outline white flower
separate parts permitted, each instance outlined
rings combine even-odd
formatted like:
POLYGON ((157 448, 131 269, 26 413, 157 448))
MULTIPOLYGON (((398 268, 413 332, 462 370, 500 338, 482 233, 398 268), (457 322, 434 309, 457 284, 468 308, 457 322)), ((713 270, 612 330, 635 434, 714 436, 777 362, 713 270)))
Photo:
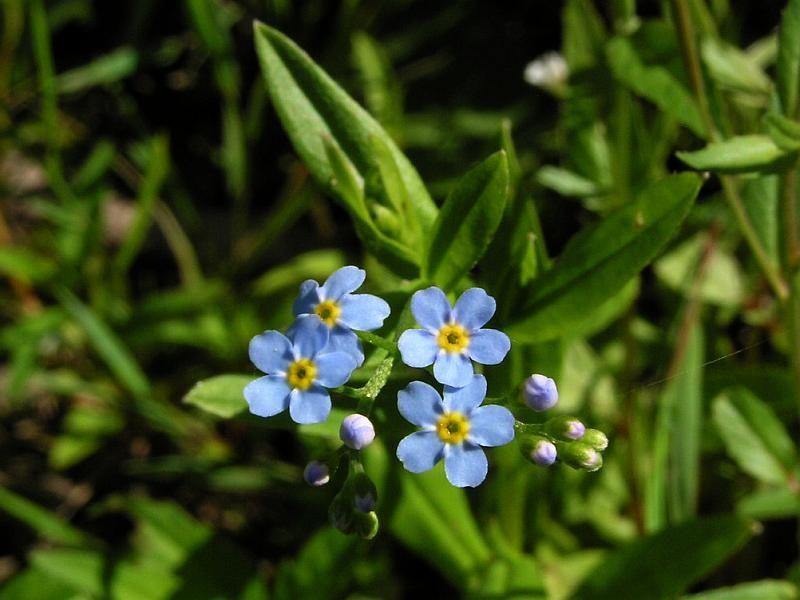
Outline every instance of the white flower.
POLYGON ((554 51, 550 51, 540 56, 528 64, 525 68, 523 77, 526 82, 530 84, 547 90, 553 92, 559 91, 565 85, 569 72, 568 66, 562 55, 554 51))

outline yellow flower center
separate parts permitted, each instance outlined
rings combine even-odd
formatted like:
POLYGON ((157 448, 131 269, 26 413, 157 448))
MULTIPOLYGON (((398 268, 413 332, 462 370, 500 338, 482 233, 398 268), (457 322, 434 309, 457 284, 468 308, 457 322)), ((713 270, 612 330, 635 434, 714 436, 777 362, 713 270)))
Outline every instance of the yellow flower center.
POLYGON ((341 313, 341 309, 335 301, 331 300, 324 300, 315 307, 314 311, 319 317, 328 327, 332 327, 336 324, 337 320, 341 313))
POLYGON ((447 444, 458 444, 463 442, 470 430, 470 423, 466 416, 458 412, 449 412, 441 416, 437 422, 436 431, 441 441, 447 444))
POLYGON ((450 353, 459 353, 466 349, 469 344, 470 339, 469 334, 461 325, 455 323, 443 325, 440 329, 437 338, 437 342, 440 348, 450 353))
POLYGON ((317 369, 314 363, 309 359, 301 358, 290 364, 287 373, 287 380, 291 387, 302 390, 307 390, 312 384, 316 375, 317 369))

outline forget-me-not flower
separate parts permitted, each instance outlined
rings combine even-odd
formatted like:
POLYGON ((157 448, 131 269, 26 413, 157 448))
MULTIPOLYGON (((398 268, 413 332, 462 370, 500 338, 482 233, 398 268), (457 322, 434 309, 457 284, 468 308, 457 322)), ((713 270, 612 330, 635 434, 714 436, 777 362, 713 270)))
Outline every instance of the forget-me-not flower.
POLYGON ((483 325, 490 320, 496 309, 496 301, 481 288, 472 288, 465 291, 452 308, 443 291, 435 286, 415 292, 411 301, 411 310, 416 320, 425 329, 412 329, 404 331, 397 342, 404 363, 412 367, 424 367, 434 364, 433 371, 437 381, 450 386, 459 387, 467 384, 474 373, 470 359, 481 364, 492 365, 500 363, 504 359, 510 348, 510 341, 507 335, 494 329, 482 329, 483 325))
POLYGON ((330 333, 328 328, 314 316, 302 316, 296 320, 291 332, 285 336, 277 331, 267 331, 253 338, 250 343, 249 350, 250 360, 267 375, 248 384, 243 391, 252 414, 265 417, 276 415, 288 408, 292 419, 299 424, 319 423, 327 420, 331 407, 331 398, 326 388, 338 387, 346 382, 357 365, 355 359, 346 352, 332 350, 328 344, 330 333))
POLYGON ((486 394, 487 386, 485 378, 481 375, 472 375, 467 385, 460 388, 445 386, 443 399, 435 389, 426 383, 414 381, 398 393, 398 408, 403 417, 422 429, 405 437, 397 446, 397 456, 407 470, 414 473, 421 473, 432 468, 444 457, 446 475, 451 484, 458 487, 476 487, 485 479, 488 469, 488 461, 481 446, 493 447, 509 443, 514 437, 514 417, 508 409, 497 405, 480 406, 486 394))
POLYGON ((316 280, 307 280, 301 284, 299 295, 293 306, 295 315, 314 314, 330 329, 330 348, 351 354, 359 366, 363 363, 364 355, 359 339, 352 330, 370 331, 380 328, 390 313, 390 307, 382 298, 368 294, 353 294, 364 282, 366 275, 365 271, 354 266, 345 266, 332 273, 321 287, 316 280))

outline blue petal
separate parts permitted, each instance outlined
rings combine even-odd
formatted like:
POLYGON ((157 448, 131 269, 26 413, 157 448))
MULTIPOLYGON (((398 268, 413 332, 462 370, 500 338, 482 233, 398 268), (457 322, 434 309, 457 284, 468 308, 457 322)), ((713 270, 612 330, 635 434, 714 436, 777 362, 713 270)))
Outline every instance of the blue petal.
POLYGON ((293 358, 292 349, 292 344, 288 338, 276 331, 267 331, 254 337, 249 344, 249 356, 254 365, 260 370, 266 373, 284 373, 289 363, 293 358))
POLYGON ((317 370, 315 381, 326 388, 331 388, 341 386, 349 379, 352 372, 357 366, 355 359, 349 354, 342 352, 326 352, 318 355, 314 360, 317 370))
POLYGON ((309 314, 314 313, 314 309, 320 301, 318 292, 319 284, 314 280, 305 280, 300 286, 299 294, 293 305, 293 313, 295 316, 303 314, 309 314))
POLYGON ((411 304, 412 314, 420 325, 424 328, 433 331, 440 329, 442 325, 450 321, 451 317, 451 309, 450 304, 442 290, 436 287, 432 287, 415 292, 412 297, 411 304))
POLYGON ((364 361, 364 355, 362 345, 356 334, 348 328, 337 325, 330 330, 330 336, 328 344, 325 349, 326 352, 344 352, 353 357, 359 367, 364 361))
POLYGON ((457 301, 453 310, 453 319, 470 331, 474 331, 480 328, 489 321, 494 314, 496 309, 496 303, 493 297, 489 296, 482 288, 471 288, 462 293, 457 301))
POLYGON ((431 469, 441 460, 444 449, 444 445, 435 433, 430 431, 418 431, 403 438, 398 445, 396 453, 398 459, 402 462, 405 469, 413 473, 420 473, 431 469))
POLYGON ((293 344, 293 353, 295 358, 312 358, 327 345, 329 338, 329 328, 315 315, 305 315, 297 318, 287 332, 293 344))
POLYGON ((425 367, 433 363, 436 358, 439 349, 436 343, 434 335, 427 331, 418 329, 410 329, 403 332, 398 341, 398 347, 400 351, 403 362, 408 366, 420 368, 425 367))
POLYGON ((468 348, 468 352, 471 358, 480 364, 491 365, 498 364, 503 361, 510 349, 511 343, 507 335, 497 330, 491 329, 482 329, 472 334, 468 348))
POLYGON ((484 452, 479 446, 467 443, 454 445, 448 445, 445 454, 445 471, 448 481, 456 487, 476 487, 484 481, 488 471, 488 462, 484 452))
POLYGON ((346 266, 337 270, 329 276, 325 283, 321 286, 320 293, 321 298, 326 299, 338 300, 343 296, 352 292, 359 288, 365 280, 366 275, 365 271, 354 266, 346 266))
POLYGON ((244 396, 248 404, 250 412, 255 415, 263 417, 269 417, 284 411, 289 405, 290 389, 284 377, 271 375, 251 381, 244 389, 244 396))
POLYGON ((439 394, 431 385, 418 381, 412 381, 405 389, 398 391, 398 409, 401 415, 411 423, 420 427, 435 426, 443 411, 442 400, 439 394))
POLYGON ((327 419, 331 409, 331 400, 327 390, 317 385, 313 385, 306 390, 292 389, 290 396, 290 402, 289 409, 292 420, 299 424, 313 424, 323 422, 327 419))
POLYGON ((482 446, 499 446, 511 442, 514 438, 514 417, 508 409, 497 405, 487 405, 476 409, 471 413, 470 421, 469 440, 482 446))
POLYGON ((479 406, 486 396, 487 388, 487 382, 483 375, 470 375, 463 387, 452 387, 448 385, 444 388, 444 403, 445 410, 459 412, 465 415, 469 416, 474 409, 479 406))
POLYGON ((443 352, 436 357, 434 365, 434 376, 438 382, 454 387, 464 387, 469 381, 473 374, 473 367, 467 355, 443 352))
POLYGON ((380 328, 390 313, 390 308, 387 302, 377 296, 366 294, 347 294, 340 300, 341 314, 339 319, 341 323, 353 329, 365 331, 369 331, 380 328))

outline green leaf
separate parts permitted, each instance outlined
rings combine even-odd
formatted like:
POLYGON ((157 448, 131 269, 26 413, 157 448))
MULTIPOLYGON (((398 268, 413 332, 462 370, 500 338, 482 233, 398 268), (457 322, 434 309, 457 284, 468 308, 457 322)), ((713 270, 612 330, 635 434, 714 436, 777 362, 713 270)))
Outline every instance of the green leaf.
POLYGON ((46 573, 47 577, 62 582, 79 591, 90 594, 94 597, 103 597, 106 586, 104 579, 105 560, 101 553, 86 550, 70 549, 58 549, 56 550, 42 550, 33 552, 30 557, 31 564, 36 570, 46 573))
POLYGON ((572 239, 551 270, 539 277, 531 284, 527 303, 517 310, 505 330, 513 339, 523 342, 541 342, 568 334, 575 325, 587 318, 587 307, 597 306, 610 298, 652 260, 677 230, 697 195, 701 181, 696 175, 682 174, 668 177, 649 186, 642 192, 636 202, 623 208, 598 224, 583 231, 572 239))
POLYGON ((633 542, 612 553, 592 572, 588 575, 574 597, 583 600, 618 598, 671 598, 681 593, 739 549, 753 533, 749 520, 732 516, 721 516, 687 522, 633 542))
POLYGON ((106 363, 112 372, 120 379, 122 384, 135 396, 144 398, 149 392, 150 387, 148 381, 141 369, 127 349, 108 326, 98 318, 96 314, 66 289, 58 289, 55 294, 59 301, 72 318, 82 327, 98 354, 106 363))
POLYGON ((648 531, 654 532, 663 528, 666 523, 678 523, 695 516, 698 496, 700 444, 702 424, 702 379, 704 356, 703 336, 699 325, 695 323, 690 333, 682 360, 676 369, 678 375, 671 380, 660 397, 653 443, 652 462, 648 471, 646 498, 646 525, 648 531))
POLYGON ((226 374, 217 376, 198 382, 184 397, 184 402, 194 405, 210 413, 223 418, 230 418, 246 411, 248 407, 243 394, 244 387, 256 378, 251 375, 226 374))
POLYGON ((502 218, 509 191, 509 181, 508 164, 505 152, 501 151, 494 154, 468 172, 460 179, 442 207, 438 218, 433 228, 431 242, 427 252, 424 274, 429 280, 446 290, 452 289, 469 271, 484 254, 502 218))
POLYGON ((61 74, 57 78, 57 85, 59 93, 72 93, 79 92, 98 85, 107 85, 126 78, 135 72, 139 61, 139 55, 135 49, 128 47, 121 47, 104 55, 100 56, 89 63, 61 74))
POLYGON ((700 112, 690 92, 664 67, 644 64, 627 38, 616 37, 608 43, 606 51, 610 67, 615 79, 638 95, 648 100, 701 137, 705 137, 705 129, 700 112))
POLYGON ((713 420, 722 438, 728 453, 746 473, 765 483, 782 484, 786 482, 790 471, 796 464, 795 448, 783 425, 769 407, 748 390, 744 388, 732 388, 720 394, 713 402, 713 420))
POLYGON ((150 225, 160 189, 165 181, 169 171, 169 145, 166 136, 156 136, 151 140, 147 167, 137 194, 136 209, 134 220, 114 259, 114 267, 118 272, 123 273, 130 267, 145 241, 150 225))
POLYGON ((275 576, 273 596, 276 600, 291 600, 297 598, 313 598, 321 600, 340 598, 344 596, 353 573, 351 569, 354 550, 358 542, 356 536, 347 536, 332 528, 326 526, 313 535, 294 559, 281 563, 275 576))
POLYGON ((737 504, 736 510, 738 514, 759 520, 780 519, 792 518, 800 515, 800 495, 786 486, 776 488, 769 488, 756 491, 742 498, 737 504))
POLYGON ((3 487, 0 487, 0 510, 25 523, 45 539, 56 543, 71 546, 85 546, 92 542, 91 538, 78 529, 70 525, 60 517, 44 509, 23 497, 3 487))
POLYGON ((601 55, 602 45, 606 37, 606 33, 603 20, 591 0, 568 0, 563 11, 563 53, 571 72, 576 73, 595 66, 601 55))
MULTIPOLYGON (((374 222, 365 201, 363 179, 345 154, 332 138, 325 136, 323 142, 333 175, 330 186, 338 192, 338 196, 353 220, 356 231, 367 249, 385 264, 401 275, 415 277, 418 272, 419 254, 397 240, 399 232, 397 227, 394 231, 387 231, 374 222)), ((383 204, 372 203, 371 208, 376 218, 381 217, 380 209, 386 212, 391 212, 383 204)))
MULTIPOLYGON (((334 174, 322 139, 328 135, 342 151, 364 181, 366 198, 386 198, 386 192, 380 183, 379 170, 373 151, 372 137, 380 137, 390 149, 408 193, 416 222, 424 240, 430 230, 436 217, 436 208, 417 172, 380 125, 349 96, 291 40, 276 30, 257 22, 254 26, 256 48, 262 69, 273 104, 296 150, 319 183, 334 194, 338 195, 331 184, 334 174)), ((415 249, 414 240, 407 240, 407 248, 415 249)))
POLYGON ((75 596, 75 590, 69 585, 62 581, 50 577, 47 573, 35 568, 28 568, 16 575, 0 588, 0 599, 5 600, 63 600, 68 599, 72 600, 75 596))
POLYGON ((702 233, 684 242, 654 263, 654 270, 657 276, 672 289, 682 292, 686 296, 695 293, 706 303, 722 306, 738 307, 744 298, 745 282, 738 264, 732 255, 717 244, 713 249, 705 275, 698 290, 693 289, 693 279, 699 263, 708 243, 708 234, 702 233))
POLYGON ((0 251, 0 275, 20 280, 29 284, 44 282, 52 278, 58 271, 56 264, 50 260, 25 248, 13 246, 1 246, 0 251))
POLYGON ((439 467, 420 475, 404 472, 400 474, 402 493, 389 520, 389 528, 398 539, 424 559, 432 563, 457 586, 464 588, 470 575, 488 561, 490 552, 473 517, 463 490, 454 487, 445 479, 443 469, 439 467))
POLYGON ((580 198, 596 196, 606 192, 606 190, 601 189, 596 183, 574 172, 567 169, 551 166, 544 166, 536 172, 536 179, 539 184, 556 192, 563 196, 580 198))
POLYGON ((800 123, 777 113, 771 112, 766 114, 764 120, 769 134, 777 146, 788 152, 795 151, 800 149, 800 123))
POLYGON ((764 72, 747 54, 738 48, 716 37, 708 37, 702 40, 701 49, 701 55, 711 77, 723 87, 739 91, 764 95, 768 95, 772 88, 772 83, 764 72))
POLYGON ((697 170, 708 170, 723 173, 740 173, 767 170, 776 166, 788 155, 768 136, 755 134, 749 135, 735 136, 724 141, 711 143, 699 150, 690 152, 679 151, 675 154, 689 166, 697 170))
POLYGON ((745 583, 733 586, 714 589, 706 592, 685 596, 683 600, 796 600, 800 594, 798 588, 795 584, 788 581, 767 579, 758 581, 745 583))
POLYGON ((798 108, 798 87, 800 87, 800 0, 789 0, 783 13, 780 26, 778 39, 777 76, 776 86, 784 115, 793 118, 797 116, 798 108))
POLYGON ((268 296, 289 290, 296 292, 296 288, 303 281, 307 279, 324 280, 337 269, 347 264, 344 253, 335 249, 324 249, 310 251, 299 255, 271 269, 256 279, 252 285, 252 293, 257 296, 268 296))

